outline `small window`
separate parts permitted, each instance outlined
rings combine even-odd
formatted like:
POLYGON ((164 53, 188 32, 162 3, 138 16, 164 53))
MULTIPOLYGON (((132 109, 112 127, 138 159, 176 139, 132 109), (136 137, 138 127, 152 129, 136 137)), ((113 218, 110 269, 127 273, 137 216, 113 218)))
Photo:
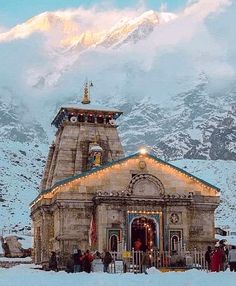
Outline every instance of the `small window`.
POLYGON ((104 117, 101 115, 100 114, 97 118, 97 123, 102 124, 104 123, 104 117))
POLYGON ((92 123, 96 122, 95 121, 95 116, 91 114, 89 115, 88 116, 87 122, 92 123))
POLYGON ((84 122, 85 120, 85 115, 83 114, 79 114, 78 117, 78 121, 80 122, 84 122))
POLYGON ((112 251, 117 252, 118 250, 118 239, 117 235, 112 235, 109 240, 109 250, 112 251))
POLYGON ((171 238, 171 250, 174 251, 172 250, 177 251, 180 247, 180 239, 177 235, 173 235, 171 238))

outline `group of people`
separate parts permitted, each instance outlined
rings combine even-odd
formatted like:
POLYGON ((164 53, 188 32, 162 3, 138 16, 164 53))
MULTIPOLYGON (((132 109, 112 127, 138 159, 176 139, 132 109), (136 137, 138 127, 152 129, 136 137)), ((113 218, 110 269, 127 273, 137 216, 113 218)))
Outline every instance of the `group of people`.
MULTIPOLYGON (((113 261, 112 256, 110 252, 106 250, 105 249, 101 255, 97 250, 93 255, 89 250, 85 250, 84 255, 80 249, 76 249, 72 255, 70 255, 66 263, 66 272, 70 273, 83 272, 83 271, 89 273, 94 270, 93 267, 93 263, 95 260, 99 260, 102 262, 103 266, 103 272, 108 272, 110 263, 113 261)), ((49 260, 49 270, 58 271, 58 259, 56 253, 57 252, 51 251, 51 256, 49 260)))
POLYGON ((205 254, 205 259, 207 263, 209 271, 213 272, 226 271, 228 264, 231 272, 232 271, 236 272, 236 246, 232 246, 232 247, 229 251, 225 244, 223 240, 216 244, 214 249, 213 250, 209 245, 205 254))

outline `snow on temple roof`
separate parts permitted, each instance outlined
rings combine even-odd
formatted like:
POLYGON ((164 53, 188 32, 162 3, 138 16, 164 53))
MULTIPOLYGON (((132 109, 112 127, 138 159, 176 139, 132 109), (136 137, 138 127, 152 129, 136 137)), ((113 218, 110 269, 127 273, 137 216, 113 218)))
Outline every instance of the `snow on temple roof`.
MULTIPOLYGON (((132 158, 140 156, 142 154, 139 152, 128 156, 106 164, 84 172, 64 179, 57 181, 51 188, 44 190, 36 197, 34 201, 31 202, 31 206, 42 197, 43 197, 44 194, 49 193, 54 189, 59 186, 63 185, 76 179, 78 179, 99 171, 109 167, 113 165, 121 163, 132 158)), ((153 155, 149 153, 145 153, 147 154, 141 156, 146 156, 153 159, 158 162, 162 164, 166 165, 176 170, 206 186, 212 188, 218 192, 221 190, 217 187, 197 177, 190 173, 189 173, 182 169, 162 160, 154 155, 153 155)))
POLYGON ((71 109, 86 110, 91 111, 89 110, 98 111, 103 111, 115 113, 123 113, 119 110, 114 108, 105 107, 100 105, 90 104, 84 105, 86 104, 81 104, 77 105, 65 105, 61 108, 68 109, 66 108, 71 109))

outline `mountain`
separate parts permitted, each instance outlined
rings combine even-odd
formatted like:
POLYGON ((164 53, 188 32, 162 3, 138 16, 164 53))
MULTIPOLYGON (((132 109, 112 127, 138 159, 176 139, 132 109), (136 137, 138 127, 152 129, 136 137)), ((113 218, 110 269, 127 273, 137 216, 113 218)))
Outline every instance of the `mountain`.
POLYGON ((199 79, 199 83, 192 89, 184 93, 179 94, 171 99, 175 102, 175 106, 162 108, 157 104, 153 104, 147 99, 133 105, 126 111, 127 115, 120 125, 123 140, 127 151, 131 152, 139 146, 148 145, 160 157, 166 160, 186 158, 189 159, 236 160, 236 112, 235 108, 236 96, 236 90, 227 95, 227 102, 223 102, 222 97, 218 98, 215 94, 210 95, 206 94, 207 90, 207 83, 205 78, 201 75, 199 79))
POLYGON ((79 28, 77 24, 70 19, 63 15, 59 15, 56 13, 45 12, 32 18, 22 24, 20 24, 5 32, 0 34, 0 42, 7 42, 19 39, 29 38, 33 33, 41 33, 45 35, 49 35, 50 33, 54 33, 54 34, 58 33, 58 36, 62 36, 61 44, 67 45, 69 44, 73 44, 73 41, 68 38, 73 39, 73 37, 77 36, 79 32, 79 28))
POLYGON ((42 174, 43 167, 45 163, 45 155, 47 148, 47 146, 41 144, 40 146, 33 143, 25 143, 15 142, 11 140, 5 140, 4 142, 0 142, 0 154, 1 158, 0 177, 0 230, 10 231, 11 230, 18 230, 30 226, 29 209, 29 203, 36 197, 39 184, 42 174))
POLYGON ((147 36, 153 29, 157 25, 163 24, 176 18, 176 14, 166 13, 158 13, 152 10, 148 11, 139 16, 132 19, 124 18, 120 22, 110 29, 99 31, 84 31, 76 21, 75 15, 61 12, 45 12, 34 17, 22 24, 20 24, 7 31, 0 34, 0 42, 7 42, 19 39, 27 38, 36 33, 41 33, 49 37, 53 34, 62 37, 60 41, 61 46, 68 47, 77 47, 82 45, 85 49, 93 45, 100 45, 105 47, 109 47, 115 45, 123 39, 128 40, 127 38, 132 36, 132 34, 137 36, 140 33, 139 30, 143 31, 140 36, 147 36))
POLYGON ((49 144, 53 139, 54 129, 50 128, 50 123, 61 105, 76 104, 80 101, 84 79, 88 76, 94 81, 94 87, 91 91, 91 102, 120 109, 125 113, 118 120, 120 136, 127 155, 145 145, 159 157, 167 161, 173 160, 194 174, 222 188, 222 204, 217 213, 217 225, 235 227, 230 215, 235 213, 234 205, 235 195, 236 127, 236 109, 235 60, 236 50, 231 37, 235 36, 233 24, 228 30, 227 20, 234 17, 233 8, 224 13, 208 16, 205 22, 192 21, 199 18, 195 15, 176 14, 148 11, 140 14, 136 11, 103 13, 94 11, 68 11, 48 12, 38 15, 0 35, 0 152, 2 160, 0 166, 0 219, 0 227, 23 227, 29 224, 28 211, 28 204, 36 195, 46 158, 49 144), (208 172, 214 172, 214 177, 208 177, 208 172))
POLYGON ((221 189, 220 194, 221 198, 221 202, 215 213, 216 216, 215 225, 224 229, 228 229, 235 230, 236 228, 235 216, 236 206, 236 176, 235 178, 236 162, 234 161, 212 160, 193 160, 186 159, 170 162, 173 164, 195 175, 200 178, 217 186, 221 189))

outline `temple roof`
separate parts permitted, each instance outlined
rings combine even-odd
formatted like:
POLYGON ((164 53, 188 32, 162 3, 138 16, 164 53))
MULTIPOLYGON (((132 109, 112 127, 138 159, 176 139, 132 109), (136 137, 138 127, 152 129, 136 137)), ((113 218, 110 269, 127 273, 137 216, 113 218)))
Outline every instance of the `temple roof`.
POLYGON ((106 107, 98 105, 86 104, 80 104, 78 105, 66 105, 62 106, 53 120, 51 124, 56 126, 57 124, 57 122, 61 116, 67 112, 69 113, 73 113, 74 112, 78 114, 81 113, 93 113, 98 114, 96 113, 101 113, 105 115, 112 115, 114 119, 117 119, 123 112, 117 109, 113 108, 106 107))
POLYGON ((58 181, 50 188, 41 192, 37 197, 31 204, 31 205, 36 201, 42 196, 45 194, 50 193, 54 189, 57 187, 61 186, 70 182, 77 179, 85 177, 110 167, 117 164, 121 163, 130 159, 133 158, 141 156, 148 157, 153 159, 159 163, 166 165, 186 175, 191 178, 196 180, 206 186, 214 189, 219 192, 220 190, 219 188, 189 173, 182 169, 164 161, 149 153, 143 154, 139 152, 123 158, 97 167, 77 175, 72 176, 58 181))
POLYGON ((101 105, 91 104, 79 104, 77 105, 65 105, 62 107, 60 108, 69 109, 83 110, 88 111, 102 111, 114 113, 122 113, 120 114, 124 113, 119 110, 114 108, 105 107, 101 105))
POLYGON ((92 81, 86 81, 84 86, 83 95, 82 99, 81 104, 75 105, 66 105, 60 108, 60 109, 51 124, 56 126, 57 128, 59 123, 60 124, 61 120, 69 113, 74 116, 76 116, 80 114, 86 114, 91 113, 95 115, 112 116, 112 119, 116 119, 122 114, 124 113, 119 110, 114 108, 112 108, 106 107, 94 104, 90 104, 90 89, 93 85, 92 81))

